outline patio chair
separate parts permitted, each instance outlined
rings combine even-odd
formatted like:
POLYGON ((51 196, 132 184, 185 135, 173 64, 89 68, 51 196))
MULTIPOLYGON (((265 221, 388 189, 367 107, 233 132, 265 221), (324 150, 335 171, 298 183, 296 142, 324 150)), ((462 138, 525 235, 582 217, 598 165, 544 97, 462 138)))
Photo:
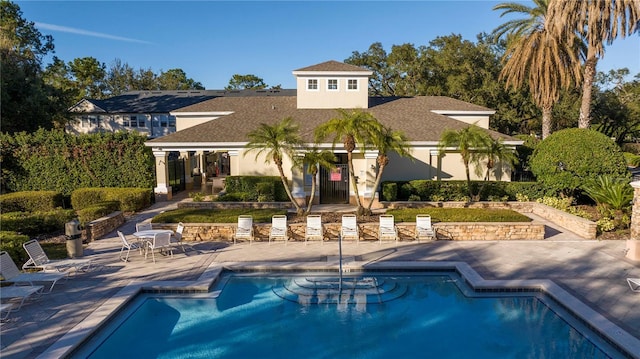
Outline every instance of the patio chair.
POLYGON ((633 292, 640 292, 640 278, 627 278, 627 281, 630 288, 633 292))
POLYGON ((357 223, 357 218, 355 214, 342 214, 342 220, 340 234, 340 238, 343 240, 348 239, 352 239, 356 241, 356 245, 359 241, 359 229, 357 223))
POLYGON ((238 239, 249 240, 250 245, 254 239, 253 220, 252 216, 248 215, 239 215, 238 218, 237 229, 233 236, 234 243, 235 245, 238 239))
POLYGON ((318 239, 322 244, 324 241, 324 228, 322 224, 322 219, 321 215, 308 215, 307 217, 305 233, 305 245, 307 244, 308 240, 313 239, 318 239))
POLYGON ((152 230, 152 223, 148 222, 138 222, 140 223, 136 223, 136 232, 138 232, 148 230, 152 230))
POLYGON ((183 241, 182 240, 182 235, 185 227, 183 223, 179 222, 177 226, 177 228, 175 232, 171 237, 171 241, 173 245, 178 246, 181 248, 184 253, 186 253, 183 241))
POLYGON ((382 243, 383 240, 394 240, 397 244, 398 236, 398 230, 394 222, 394 216, 389 214, 379 215, 379 229, 378 233, 379 243, 382 243))
POLYGON ((269 244, 273 240, 283 240, 286 245, 288 238, 288 232, 287 219, 286 215, 273 215, 272 218, 272 223, 269 236, 269 244))
POLYGON ((120 260, 121 260, 127 263, 131 248, 132 249, 138 249, 141 255, 142 253, 142 244, 143 242, 138 241, 134 242, 130 242, 126 237, 121 231, 117 231, 118 236, 120 237, 122 241, 122 245, 120 253, 120 260), (123 253, 126 248, 127 252, 126 255, 123 259, 123 253))
POLYGON ((156 249, 160 249, 161 254, 164 254, 166 251, 170 253, 171 257, 173 257, 173 249, 171 246, 171 232, 163 232, 155 234, 153 239, 147 242, 145 253, 145 259, 147 259, 149 250, 150 252, 151 250, 153 262, 155 263, 155 253, 154 255, 156 249))
POLYGON ((45 271, 50 270, 59 271, 65 271, 71 268, 75 268, 76 272, 81 270, 86 271, 91 270, 92 260, 90 259, 72 259, 50 260, 37 240, 31 240, 24 243, 23 246, 30 258, 22 267, 22 269, 40 269, 45 271))
POLYGON ((435 232, 432 226, 431 221, 431 216, 424 214, 420 214, 416 216, 415 239, 419 241, 422 239, 431 239, 431 240, 435 239, 435 232))
POLYGON ((6 281, 18 284, 23 284, 25 283, 31 286, 35 283, 44 282, 51 283, 47 292, 45 293, 50 293, 55 285, 57 281, 65 277, 65 273, 41 272, 21 272, 10 256, 5 250, 0 253, 0 276, 6 281))
POLYGON ((32 298, 36 298, 43 290, 43 286, 40 285, 36 286, 27 285, 29 286, 21 286, 14 285, 10 286, 6 286, 1 288, 0 293, 0 298, 4 303, 2 304, 9 304, 8 301, 14 302, 18 302, 18 304, 3 308, 3 310, 7 312, 5 316, 8 316, 10 312, 14 312, 19 310, 27 299, 32 298))

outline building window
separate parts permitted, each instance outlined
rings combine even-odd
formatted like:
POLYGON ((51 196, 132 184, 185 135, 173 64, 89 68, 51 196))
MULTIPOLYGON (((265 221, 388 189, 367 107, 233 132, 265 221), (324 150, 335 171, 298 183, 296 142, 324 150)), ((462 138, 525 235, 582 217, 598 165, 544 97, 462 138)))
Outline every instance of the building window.
POLYGON ((318 90, 318 80, 316 79, 308 79, 307 82, 307 90, 315 91, 318 90))
POLYGON ((348 79, 347 82, 347 90, 349 90, 353 91, 358 90, 358 80, 356 79, 348 79))
POLYGON ((327 84, 327 90, 332 91, 337 91, 338 89, 338 80, 336 79, 328 79, 327 84))
POLYGON ((176 126, 176 117, 174 116, 169 116, 168 121, 168 126, 171 128, 175 128, 176 126))
POLYGON ((81 117, 81 127, 86 128, 93 127, 97 127, 98 125, 98 120, 97 116, 90 115, 86 115, 81 117))

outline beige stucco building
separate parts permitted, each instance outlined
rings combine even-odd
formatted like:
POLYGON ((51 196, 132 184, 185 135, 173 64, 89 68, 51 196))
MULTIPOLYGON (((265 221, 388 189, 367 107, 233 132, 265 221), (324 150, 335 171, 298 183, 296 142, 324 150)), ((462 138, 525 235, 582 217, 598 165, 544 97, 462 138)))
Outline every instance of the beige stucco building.
MULTIPOLYGON (((369 112, 385 126, 405 132, 412 150, 412 159, 390 154, 391 160, 383 175, 383 180, 401 180, 424 179, 438 180, 465 179, 464 167, 458 154, 452 149, 443 157, 439 156, 438 141, 445 130, 458 130, 474 124, 486 130, 491 137, 502 139, 504 144, 514 148, 523 142, 489 129, 489 118, 495 111, 484 107, 446 97, 436 96, 394 97, 369 97, 368 92, 368 78, 373 72, 334 60, 292 71, 298 85, 294 93, 264 93, 254 96, 220 96, 169 112, 182 127, 174 133, 148 141, 146 145, 152 148, 156 160, 157 184, 155 191, 158 196, 172 196, 166 164, 170 153, 177 151, 187 164, 185 171, 187 187, 192 186, 194 178, 203 182, 228 175, 279 175, 274 164, 265 164, 265 160, 246 150, 247 134, 263 123, 274 124, 290 116, 300 127, 300 134, 308 144, 312 144, 314 129, 332 118, 340 117, 337 109, 359 109, 369 112), (201 177, 192 175, 202 173, 201 177)), ((321 169, 317 179, 319 186, 315 198, 321 203, 342 203, 354 200, 346 166, 346 152, 341 144, 321 143, 318 147, 330 149, 339 157, 338 169, 331 173, 321 169)), ((359 194, 368 200, 376 192, 373 187, 377 169, 377 151, 357 149, 353 156, 359 194)), ((302 204, 309 195, 311 182, 309 176, 291 170, 291 161, 286 159, 284 165, 294 196, 302 204)), ((492 176, 496 180, 510 181, 511 169, 498 166, 492 176)))

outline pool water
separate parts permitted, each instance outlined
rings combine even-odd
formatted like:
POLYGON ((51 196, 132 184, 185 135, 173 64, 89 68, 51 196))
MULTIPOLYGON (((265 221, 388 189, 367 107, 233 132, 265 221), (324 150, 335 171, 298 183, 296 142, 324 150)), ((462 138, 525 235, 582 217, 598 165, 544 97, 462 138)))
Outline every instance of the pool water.
POLYGON ((310 304, 308 300, 284 299, 277 293, 301 277, 281 276, 230 275, 217 283, 215 290, 221 290, 219 296, 146 294, 138 297, 130 306, 83 345, 73 356, 79 358, 364 358, 413 358, 420 357, 443 358, 603 358, 616 357, 604 343, 599 343, 593 334, 585 336, 557 314, 535 293, 505 297, 500 295, 469 297, 459 288, 463 285, 455 275, 424 275, 411 273, 407 275, 376 275, 377 280, 383 280, 402 290, 401 296, 350 297, 350 299, 310 304), (382 298, 382 303, 374 302, 374 298, 382 298), (600 350, 603 345, 609 354, 600 350))

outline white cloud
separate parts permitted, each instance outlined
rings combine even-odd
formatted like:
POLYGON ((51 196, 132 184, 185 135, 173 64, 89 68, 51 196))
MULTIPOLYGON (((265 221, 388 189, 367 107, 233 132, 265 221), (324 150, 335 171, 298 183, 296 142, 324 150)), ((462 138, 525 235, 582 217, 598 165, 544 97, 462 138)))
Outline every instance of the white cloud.
POLYGON ((130 38, 122 37, 101 33, 89 31, 81 29, 73 28, 51 24, 35 22, 35 26, 42 30, 46 30, 62 32, 70 33, 87 36, 97 37, 120 41, 132 42, 146 44, 150 44, 150 42, 130 38))

